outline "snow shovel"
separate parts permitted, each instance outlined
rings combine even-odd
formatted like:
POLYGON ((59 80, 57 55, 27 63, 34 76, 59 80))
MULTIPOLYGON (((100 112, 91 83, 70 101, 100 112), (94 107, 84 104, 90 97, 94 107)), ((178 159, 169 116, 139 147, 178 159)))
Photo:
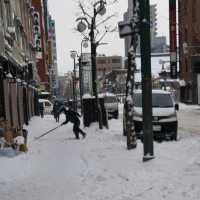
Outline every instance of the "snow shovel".
POLYGON ((62 126, 62 124, 52 129, 37 137, 35 137, 35 140, 39 139, 44 136, 50 133, 56 129, 62 126))

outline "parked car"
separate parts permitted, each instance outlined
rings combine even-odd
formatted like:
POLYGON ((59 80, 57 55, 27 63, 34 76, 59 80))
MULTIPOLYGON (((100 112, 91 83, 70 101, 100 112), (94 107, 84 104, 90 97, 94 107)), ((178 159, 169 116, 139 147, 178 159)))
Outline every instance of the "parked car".
POLYGON ((44 114, 51 114, 53 110, 53 106, 52 102, 47 99, 39 99, 39 103, 42 103, 44 108, 44 114))
MULTIPOLYGON (((152 121, 154 137, 155 140, 159 140, 168 138, 169 139, 173 140, 177 140, 177 135, 178 123, 177 116, 178 104, 175 103, 170 92, 165 91, 161 90, 152 90, 152 121)), ((143 140, 143 129, 142 108, 142 94, 141 90, 138 90, 134 91, 134 122, 135 130, 137 137, 143 140)), ((126 135, 125 118, 125 113, 123 118, 124 122, 124 135, 126 135)))
POLYGON ((99 97, 103 97, 104 99, 104 104, 106 109, 108 113, 108 117, 109 119, 113 118, 118 119, 119 115, 118 104, 118 99, 116 95, 112 93, 102 93, 104 94, 100 94, 99 97))

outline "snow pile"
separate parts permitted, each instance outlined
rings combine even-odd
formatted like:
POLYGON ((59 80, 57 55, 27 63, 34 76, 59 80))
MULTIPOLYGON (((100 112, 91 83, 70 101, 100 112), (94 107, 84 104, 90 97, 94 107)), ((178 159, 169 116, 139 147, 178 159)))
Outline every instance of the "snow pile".
MULTIPOLYGON (((92 124, 92 126, 84 129, 87 134, 87 139, 75 140, 72 131, 72 125, 68 124, 38 140, 34 140, 34 137, 40 135, 46 131, 55 127, 58 125, 50 114, 43 119, 35 118, 31 121, 29 128, 29 152, 12 158, 6 157, 0 154, 0 192, 2 200, 72 200, 162 200, 166 199, 175 200, 200 200, 200 136, 184 138, 177 142, 171 142, 155 143, 154 147, 155 155, 155 159, 144 163, 142 162, 143 154, 143 144, 139 141, 136 150, 127 151, 126 146, 126 138, 122 136, 122 113, 120 113, 120 119, 108 121, 110 129, 99 130, 97 124, 92 124)), ((64 116, 61 116, 61 122, 64 121, 64 116)))
POLYGON ((183 103, 179 103, 179 106, 181 110, 200 110, 200 105, 188 105, 183 103))

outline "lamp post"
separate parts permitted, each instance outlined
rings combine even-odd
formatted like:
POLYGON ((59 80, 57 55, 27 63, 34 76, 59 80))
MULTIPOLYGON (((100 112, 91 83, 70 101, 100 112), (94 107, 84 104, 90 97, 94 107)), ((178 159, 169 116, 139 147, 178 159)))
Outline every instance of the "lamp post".
POLYGON ((85 36, 81 42, 81 53, 79 57, 79 79, 80 95, 81 111, 82 114, 83 112, 83 102, 82 97, 84 92, 83 89, 83 65, 82 67, 83 61, 83 57, 82 55, 83 47, 86 48, 88 47, 88 40, 90 40, 86 37, 85 36))
POLYGON ((89 16, 91 19, 91 23, 89 23, 88 19, 85 17, 76 18, 78 19, 75 21, 79 21, 77 28, 79 32, 83 32, 87 29, 86 28, 90 29, 89 37, 91 45, 91 54, 92 72, 92 87, 93 95, 95 96, 95 100, 96 108, 99 124, 99 128, 102 129, 103 124, 102 123, 102 114, 99 102, 97 87, 97 80, 96 61, 96 51, 97 47, 99 44, 95 39, 95 34, 94 32, 96 28, 96 19, 97 15, 103 15, 106 13, 106 9, 105 6, 106 2, 103 0, 98 0, 93 6, 93 17, 89 16))
POLYGON ((76 63, 75 59, 77 55, 77 53, 78 52, 74 51, 69 52, 71 53, 71 58, 72 58, 74 62, 73 77, 72 81, 73 89, 73 108, 76 112, 77 108, 76 103, 77 103, 76 90, 76 81, 75 83, 76 79, 76 63))

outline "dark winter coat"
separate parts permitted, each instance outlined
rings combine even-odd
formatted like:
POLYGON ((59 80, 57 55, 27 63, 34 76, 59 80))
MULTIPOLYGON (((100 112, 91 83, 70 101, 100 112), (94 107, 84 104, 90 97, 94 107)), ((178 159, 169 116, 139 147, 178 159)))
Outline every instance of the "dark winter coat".
POLYGON ((44 106, 42 102, 41 103, 40 101, 39 106, 40 111, 44 111, 44 106))
POLYGON ((79 125, 80 124, 80 120, 79 117, 81 117, 80 114, 72 110, 67 110, 63 107, 60 111, 60 113, 63 112, 64 112, 64 113, 66 117, 65 123, 64 121, 63 124, 65 124, 69 122, 71 122, 71 123, 79 125))

